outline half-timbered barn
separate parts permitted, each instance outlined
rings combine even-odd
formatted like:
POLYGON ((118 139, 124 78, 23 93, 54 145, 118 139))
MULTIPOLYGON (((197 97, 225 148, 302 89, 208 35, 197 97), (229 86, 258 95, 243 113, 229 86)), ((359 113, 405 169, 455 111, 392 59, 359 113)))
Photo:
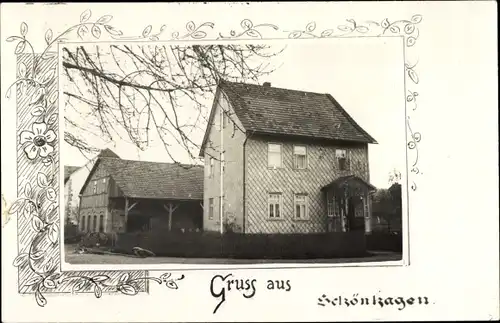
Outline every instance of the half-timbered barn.
POLYGON ((87 179, 80 192, 80 230, 84 232, 92 232, 119 233, 145 231, 157 231, 165 232, 173 230, 192 231, 202 229, 203 207, 203 167, 194 165, 182 165, 171 163, 161 163, 119 159, 115 158, 99 158, 91 170, 87 179))
POLYGON ((79 194, 93 166, 98 159, 103 157, 112 158, 120 158, 117 154, 110 149, 107 148, 102 150, 92 159, 88 160, 86 164, 80 167, 68 166, 64 166, 64 191, 65 217, 66 221, 76 224, 79 223, 78 216, 79 205, 80 201, 79 194))

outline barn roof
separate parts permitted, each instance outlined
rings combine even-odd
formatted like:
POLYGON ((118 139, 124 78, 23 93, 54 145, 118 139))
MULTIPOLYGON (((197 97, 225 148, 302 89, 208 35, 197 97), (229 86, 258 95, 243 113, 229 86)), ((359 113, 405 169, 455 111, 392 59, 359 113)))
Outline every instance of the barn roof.
POLYGON ((116 158, 120 158, 115 152, 108 148, 101 150, 99 154, 98 153, 97 158, 102 157, 116 158))
MULTIPOLYGON (((84 166, 64 166, 64 183, 66 183, 72 174, 76 171, 82 167, 86 167, 84 166)), ((120 158, 117 154, 107 147, 106 149, 101 150, 97 156, 95 158, 107 157, 110 158, 120 158)))
MULTIPOLYGON (((133 198, 168 199, 173 199, 192 200, 203 199, 203 183, 204 171, 202 166, 196 165, 185 165, 174 163, 161 163, 144 161, 117 159, 119 158, 99 158, 86 181, 89 181, 93 173, 98 166, 104 168, 113 179, 125 196, 133 198)), ((82 188, 82 193, 87 183, 82 188)))
MULTIPOLYGON (((220 81, 218 89, 224 93, 234 109, 236 115, 247 132, 275 135, 290 135, 331 140, 347 141, 377 144, 376 140, 372 137, 360 126, 355 121, 329 93, 318 93, 279 88, 263 85, 220 81)), ((207 139, 205 137, 202 150, 207 139)))

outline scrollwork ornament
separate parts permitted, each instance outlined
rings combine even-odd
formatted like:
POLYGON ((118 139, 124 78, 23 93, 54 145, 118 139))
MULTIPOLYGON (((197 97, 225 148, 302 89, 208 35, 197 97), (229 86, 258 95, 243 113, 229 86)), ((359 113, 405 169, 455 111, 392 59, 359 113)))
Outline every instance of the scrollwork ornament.
MULTIPOLYGON (((113 24, 113 16, 108 14, 95 17, 90 9, 81 13, 76 23, 59 32, 47 27, 44 33, 44 48, 36 51, 29 37, 29 25, 25 22, 20 23, 19 34, 7 37, 6 41, 13 44, 13 52, 18 58, 15 81, 4 91, 6 98, 17 97, 18 109, 23 109, 22 114, 18 112, 18 169, 23 169, 24 175, 19 175, 18 197, 8 208, 8 214, 17 214, 19 252, 12 264, 19 269, 19 292, 33 294, 37 304, 42 307, 47 304, 46 293, 93 293, 96 298, 101 298, 104 293, 119 293, 132 296, 147 290, 147 284, 152 282, 174 290, 179 288, 179 283, 186 277, 182 274, 175 277, 170 273, 164 273, 157 277, 149 275, 148 271, 101 271, 63 272, 60 268, 60 219, 58 203, 60 191, 59 180, 58 121, 58 110, 56 44, 69 40, 90 41, 102 40, 106 37, 112 40, 135 40, 148 41, 171 40, 263 39, 270 38, 266 33, 272 33, 272 38, 295 39, 304 38, 337 38, 353 36, 371 36, 398 35, 403 37, 406 49, 414 47, 420 35, 418 27, 423 18, 418 13, 407 20, 372 20, 360 21, 350 18, 321 30, 315 21, 306 22, 303 28, 287 30, 271 23, 255 23, 249 19, 243 19, 238 26, 228 32, 216 30, 215 23, 209 21, 203 22, 188 21, 180 33, 165 24, 160 26, 146 25, 134 35, 124 35, 123 31, 113 24)), ((405 63, 406 84, 413 84, 411 89, 405 87, 406 103, 413 103, 415 112, 418 92, 419 77, 416 72, 416 64, 405 63)), ((416 153, 410 174, 422 174, 418 167, 418 150, 422 137, 420 133, 412 131, 409 116, 406 121, 410 136, 407 144, 409 150, 416 153)), ((416 191, 416 183, 412 180, 411 190, 416 191)))

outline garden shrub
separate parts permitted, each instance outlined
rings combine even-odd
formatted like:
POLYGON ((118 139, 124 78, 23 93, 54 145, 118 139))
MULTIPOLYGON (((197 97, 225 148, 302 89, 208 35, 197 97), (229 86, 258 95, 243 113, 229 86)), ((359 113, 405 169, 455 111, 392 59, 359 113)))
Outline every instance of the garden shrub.
POLYGON ((363 232, 330 233, 322 234, 251 234, 231 233, 221 234, 213 232, 186 232, 182 233, 174 232, 164 233, 143 232, 139 233, 127 233, 119 234, 115 250, 131 254, 134 247, 139 247, 149 250, 158 256, 196 258, 229 258, 252 259, 266 258, 273 259, 300 259, 366 256, 365 236, 363 232))
POLYGON ((400 233, 372 232, 371 234, 367 235, 366 240, 366 245, 368 250, 379 251, 387 251, 402 252, 402 234, 400 233))
POLYGON ((98 247, 111 247, 112 243, 112 241, 111 234, 107 233, 99 232, 90 232, 82 236, 80 243, 81 246, 89 248, 98 247))

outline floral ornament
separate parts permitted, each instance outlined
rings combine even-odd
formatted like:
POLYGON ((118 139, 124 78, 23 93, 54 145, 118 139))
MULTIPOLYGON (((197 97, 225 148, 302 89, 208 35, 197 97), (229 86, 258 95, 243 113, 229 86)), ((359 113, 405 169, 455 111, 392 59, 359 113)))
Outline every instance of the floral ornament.
POLYGON ((186 25, 186 29, 187 33, 184 36, 180 37, 180 32, 176 31, 172 33, 172 39, 177 39, 181 38, 184 39, 188 38, 197 39, 202 39, 206 37, 207 33, 200 29, 207 27, 213 29, 214 27, 214 23, 210 22, 205 22, 196 27, 196 25, 193 21, 189 21, 186 25))
MULTIPOLYGON (((31 114, 38 118, 38 123, 43 116, 44 124, 37 123, 32 125, 32 131, 24 131, 20 134, 21 144, 26 145, 25 150, 28 157, 35 159, 40 155, 40 163, 48 166, 52 164, 52 176, 48 173, 38 174, 37 179, 39 190, 34 190, 30 183, 25 183, 24 196, 15 201, 9 210, 9 214, 18 213, 24 215, 34 230, 29 231, 27 246, 22 248, 13 265, 19 268, 19 282, 20 288, 30 287, 39 306, 45 306, 47 301, 42 293, 63 293, 69 291, 94 292, 96 298, 100 298, 104 292, 135 295, 144 289, 144 281, 152 281, 172 289, 178 289, 178 281, 184 279, 184 275, 174 279, 169 272, 158 277, 144 277, 134 278, 128 273, 121 271, 110 271, 102 274, 79 272, 58 272, 60 255, 56 253, 49 254, 34 247, 50 242, 54 245, 58 244, 59 229, 57 225, 56 191, 58 187, 56 161, 59 153, 50 154, 57 138, 53 130, 49 129, 56 122, 57 112, 47 119, 46 106, 35 106, 31 114), (30 264, 35 261, 42 262, 48 261, 42 270, 38 270, 30 264), (42 195, 52 202, 48 207, 41 207, 42 195), (55 215, 56 219, 52 223, 50 215, 55 215)), ((87 10, 81 14, 77 23, 58 33, 48 28, 45 33, 45 48, 35 51, 27 36, 29 27, 24 21, 21 25, 19 35, 8 36, 6 41, 14 44, 14 54, 27 54, 27 60, 19 64, 17 79, 6 91, 6 98, 11 97, 13 85, 19 85, 22 98, 28 93, 33 93, 31 105, 45 95, 47 83, 57 81, 56 69, 52 69, 43 76, 38 68, 44 60, 55 58, 57 54, 53 49, 57 43, 68 40, 74 35, 83 41, 101 39, 106 35, 119 40, 159 40, 159 36, 168 29, 163 24, 157 33, 150 24, 135 36, 124 36, 120 30, 111 25, 112 15, 106 15, 93 19, 91 11, 87 10), (27 87, 34 87, 34 91, 27 91, 27 87)), ((254 24, 250 19, 245 19, 240 22, 239 31, 231 30, 227 37, 218 32, 219 38, 231 39, 247 37, 258 39, 272 38, 262 33, 270 33, 277 30, 286 34, 284 38, 303 38, 307 37, 330 38, 346 36, 351 33, 380 36, 385 34, 399 35, 404 36, 406 47, 414 47, 419 35, 418 27, 422 20, 422 15, 414 15, 410 19, 402 20, 363 21, 359 22, 350 19, 341 25, 318 29, 315 22, 308 23, 303 30, 288 31, 271 24, 254 24)), ((171 40, 215 38, 207 35, 214 26, 211 22, 196 24, 191 21, 186 24, 182 37, 178 31, 171 34, 171 40)), ((416 166, 418 159, 418 146, 422 136, 417 132, 411 134, 408 144, 408 149, 417 154, 412 173, 421 174, 416 166)), ((406 75, 415 87, 419 81, 414 69, 415 65, 406 65, 406 75)), ((416 102, 417 92, 404 87, 408 102, 416 102)), ((57 97, 57 90, 48 101, 51 105, 55 104, 57 97)), ((17 175, 21 178, 33 172, 28 168, 23 172, 17 175)), ((412 190, 417 190, 416 185, 413 181, 412 190)), ((137 271, 146 276, 147 272, 137 271)))
POLYGON ((256 38, 263 39, 262 33, 257 29, 266 28, 271 28, 275 30, 279 30, 279 27, 273 24, 265 23, 258 24, 254 24, 250 19, 245 19, 240 22, 240 24, 242 31, 237 33, 234 29, 230 31, 230 36, 225 36, 220 33, 218 39, 224 39, 239 38, 244 36, 248 36, 252 38, 256 38))
POLYGON ((80 275, 67 277, 57 280, 56 284, 72 281, 73 283, 72 292, 75 293, 94 289, 92 290, 96 298, 101 298, 105 287, 129 296, 134 296, 138 294, 140 289, 138 285, 141 281, 154 281, 160 285, 165 284, 166 287, 172 289, 178 289, 177 281, 179 281, 185 278, 183 274, 178 278, 172 278, 171 273, 164 273, 159 278, 155 277, 145 277, 131 278, 130 273, 124 272, 120 277, 116 284, 109 284, 111 277, 107 275, 85 276, 80 275))
POLYGON ((132 279, 130 279, 130 275, 128 273, 124 273, 120 278, 118 283, 116 287, 117 291, 121 292, 121 293, 126 295, 133 296, 137 294, 139 289, 136 285, 139 281, 144 280, 149 280, 154 281, 160 285, 164 283, 167 288, 174 289, 178 289, 178 286, 176 282, 181 280, 185 277, 183 274, 178 278, 173 279, 171 273, 166 273, 162 274, 159 278, 155 277, 143 277, 132 279))
POLYGON ((55 132, 51 129, 47 129, 47 124, 42 122, 43 123, 33 123, 32 127, 32 131, 25 130, 20 133, 20 145, 26 145, 24 151, 29 160, 33 160, 40 156, 44 158, 54 151, 54 148, 50 144, 54 142, 57 136, 55 132))

